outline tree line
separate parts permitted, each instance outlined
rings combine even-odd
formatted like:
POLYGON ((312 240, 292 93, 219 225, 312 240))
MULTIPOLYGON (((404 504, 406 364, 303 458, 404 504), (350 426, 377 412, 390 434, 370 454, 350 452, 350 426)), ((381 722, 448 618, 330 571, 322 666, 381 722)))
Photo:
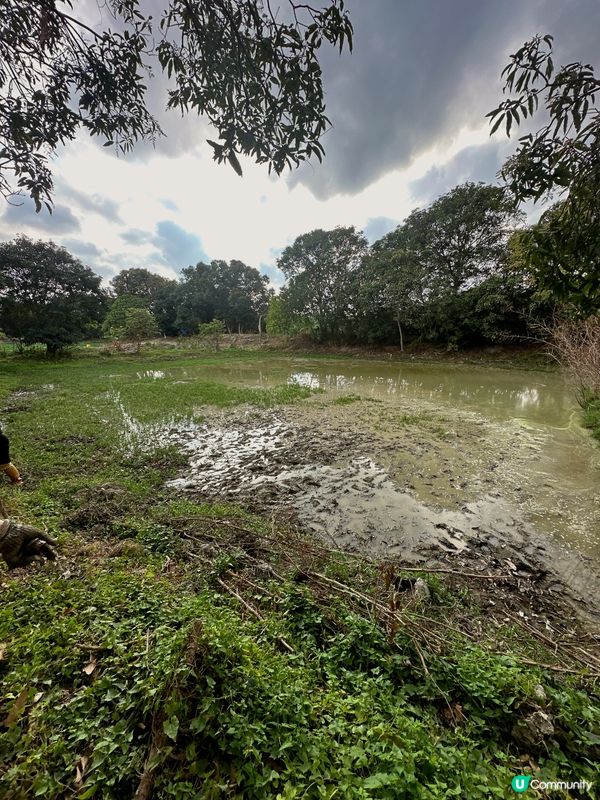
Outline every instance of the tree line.
POLYGON ((2 332, 23 344, 44 343, 51 354, 76 341, 95 335, 138 340, 158 335, 173 336, 196 334, 200 326, 219 319, 228 332, 254 332, 266 329, 270 334, 305 335, 319 342, 400 345, 414 340, 441 343, 451 348, 529 337, 537 325, 548 323, 560 299, 548 289, 528 258, 536 229, 548 224, 545 219, 531 229, 523 226, 524 219, 507 188, 479 183, 466 183, 451 190, 425 208, 415 210, 396 228, 370 246, 363 234, 352 227, 338 227, 329 231, 318 229, 301 235, 283 250, 276 264, 288 280, 277 296, 264 275, 239 260, 202 262, 182 270, 177 280, 164 278, 144 268, 125 269, 113 278, 108 289, 102 289, 100 277, 57 244, 20 237, 0 246, 0 311, 2 332))

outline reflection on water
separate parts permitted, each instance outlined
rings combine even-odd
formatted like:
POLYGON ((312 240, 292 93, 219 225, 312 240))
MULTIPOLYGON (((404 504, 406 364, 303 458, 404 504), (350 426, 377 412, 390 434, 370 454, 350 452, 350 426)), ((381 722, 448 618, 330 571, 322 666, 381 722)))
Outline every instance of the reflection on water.
POLYGON ((160 379, 165 378, 166 374, 163 370, 145 370, 147 371, 137 372, 136 375, 138 379, 150 378, 155 379, 160 379))
MULTIPOLYGON (((451 415, 454 409, 477 413, 509 432, 517 429, 522 440, 527 440, 528 461, 512 474, 503 473, 503 481, 513 485, 527 497, 527 513, 538 529, 551 534, 598 557, 600 553, 600 449, 592 443, 589 434, 578 425, 579 411, 572 393, 558 373, 552 373, 429 363, 392 363, 384 361, 352 359, 316 359, 289 357, 215 364, 187 364, 185 368, 173 367, 166 374, 156 369, 137 374, 140 379, 168 378, 176 392, 178 383, 197 380, 213 380, 247 386, 266 387, 288 383, 326 391, 339 396, 350 395, 401 403, 406 399, 416 405, 430 403, 443 415, 451 415)), ((128 446, 148 432, 137 431, 134 420, 129 419, 117 396, 113 399, 122 414, 128 446)))
MULTIPOLYGON (((311 370, 293 371, 286 376, 287 382, 315 389, 324 389, 336 392, 349 392, 376 397, 420 398, 483 412, 497 418, 524 418, 532 421, 540 421, 557 426, 567 425, 574 406, 573 399, 558 376, 543 373, 515 372, 495 369, 486 370, 449 366, 445 367, 416 365, 391 366, 368 362, 358 371, 354 362, 345 373, 329 371, 326 366, 314 365, 311 370)), ((265 376, 261 372, 258 383, 265 384, 265 376)))

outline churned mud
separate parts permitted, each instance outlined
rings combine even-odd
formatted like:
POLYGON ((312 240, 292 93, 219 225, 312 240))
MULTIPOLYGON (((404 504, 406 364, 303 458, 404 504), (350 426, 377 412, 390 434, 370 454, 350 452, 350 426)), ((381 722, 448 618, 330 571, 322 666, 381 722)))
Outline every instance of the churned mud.
POLYGON ((379 558, 394 558, 414 567, 443 565, 460 570, 480 571, 503 569, 561 600, 576 604, 584 613, 600 616, 597 600, 598 570, 592 556, 567 546, 553 532, 554 518, 561 510, 550 506, 545 518, 536 519, 536 510, 547 502, 543 486, 530 484, 529 472, 542 453, 539 431, 516 423, 494 423, 474 412, 436 408, 434 404, 406 400, 401 404, 356 397, 343 403, 319 394, 309 402, 268 411, 244 407, 222 411, 206 408, 195 408, 189 419, 148 426, 138 424, 121 405, 125 441, 132 449, 145 447, 148 441, 159 439, 178 447, 187 458, 187 466, 167 484, 177 492, 241 502, 256 511, 287 518, 323 538, 329 545, 379 558))

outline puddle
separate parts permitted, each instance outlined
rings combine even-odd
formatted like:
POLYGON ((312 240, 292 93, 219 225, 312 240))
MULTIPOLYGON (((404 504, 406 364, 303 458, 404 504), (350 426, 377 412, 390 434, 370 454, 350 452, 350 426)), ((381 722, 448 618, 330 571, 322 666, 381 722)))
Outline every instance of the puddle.
POLYGON ((145 371, 137 372, 135 376, 139 379, 143 379, 147 378, 154 379, 161 379, 166 377, 166 373, 161 370, 147 370, 145 371))
MULTIPOLYGON (((121 433, 125 446, 125 453, 130 456, 136 452, 148 452, 156 448, 159 442, 161 447, 166 443, 177 442, 177 436, 182 436, 188 433, 194 434, 197 428, 197 424, 190 419, 173 418, 153 423, 146 423, 138 420, 126 410, 118 391, 111 390, 104 393, 104 397, 110 401, 115 407, 120 420, 121 433)), ((106 424, 114 424, 113 420, 106 419, 106 424)))

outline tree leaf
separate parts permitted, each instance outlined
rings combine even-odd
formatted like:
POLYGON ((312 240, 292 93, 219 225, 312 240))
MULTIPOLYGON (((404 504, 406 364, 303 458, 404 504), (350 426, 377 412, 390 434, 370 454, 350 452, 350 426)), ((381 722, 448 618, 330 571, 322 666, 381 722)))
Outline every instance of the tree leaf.
POLYGON ((164 732, 168 737, 174 741, 176 740, 178 734, 179 724, 179 720, 174 714, 168 720, 163 721, 163 728, 164 732))

